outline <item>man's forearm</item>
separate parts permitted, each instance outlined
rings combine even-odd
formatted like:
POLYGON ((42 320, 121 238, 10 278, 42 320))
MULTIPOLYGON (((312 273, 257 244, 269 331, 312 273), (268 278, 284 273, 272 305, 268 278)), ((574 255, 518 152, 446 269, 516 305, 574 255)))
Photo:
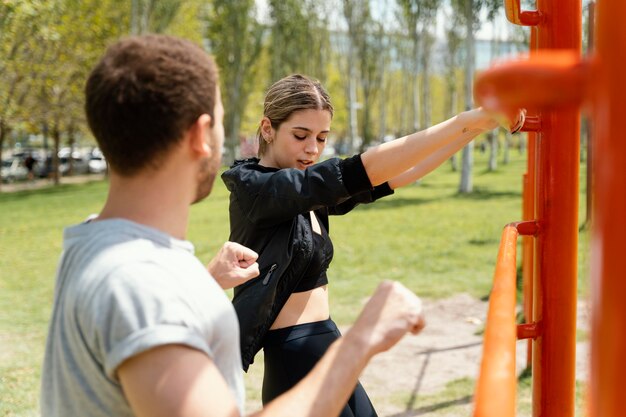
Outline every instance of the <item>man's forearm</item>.
POLYGON ((348 332, 345 336, 336 341, 331 345, 326 353, 309 374, 292 389, 271 402, 262 410, 252 415, 256 417, 270 416, 275 417, 292 417, 297 409, 297 416, 310 417, 325 417, 338 415, 347 402, 357 383, 358 378, 371 356, 364 342, 359 340, 358 335, 348 332))

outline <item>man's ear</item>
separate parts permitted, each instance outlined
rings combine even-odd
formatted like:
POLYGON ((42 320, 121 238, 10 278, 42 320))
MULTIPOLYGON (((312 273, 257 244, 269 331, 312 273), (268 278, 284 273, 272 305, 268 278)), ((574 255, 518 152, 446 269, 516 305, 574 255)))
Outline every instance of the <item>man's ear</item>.
POLYGON ((211 137, 211 130, 210 126, 211 118, 208 114, 202 114, 191 126, 188 131, 188 139, 191 152, 200 157, 212 157, 212 151, 208 141, 213 139, 211 137))

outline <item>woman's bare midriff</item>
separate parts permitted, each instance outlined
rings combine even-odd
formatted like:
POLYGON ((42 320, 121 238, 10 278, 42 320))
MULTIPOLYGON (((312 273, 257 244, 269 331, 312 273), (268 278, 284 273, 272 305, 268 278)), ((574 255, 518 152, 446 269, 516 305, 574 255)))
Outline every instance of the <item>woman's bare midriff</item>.
POLYGON ((301 324, 325 320, 329 318, 329 304, 327 286, 325 285, 306 292, 292 293, 276 319, 270 328, 271 330, 283 328, 301 324))

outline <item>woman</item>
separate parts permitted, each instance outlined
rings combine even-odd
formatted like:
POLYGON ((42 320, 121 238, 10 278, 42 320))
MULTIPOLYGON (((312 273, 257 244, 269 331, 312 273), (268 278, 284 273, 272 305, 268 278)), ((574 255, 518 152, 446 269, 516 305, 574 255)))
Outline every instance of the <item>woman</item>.
MULTIPOLYGON (((471 110, 423 131, 380 145, 347 159, 333 158, 316 164, 325 147, 334 111, 328 95, 319 82, 300 75, 292 75, 279 80, 269 90, 265 98, 264 113, 258 132, 259 158, 239 161, 221 176, 230 192, 230 212, 231 240, 244 245, 259 253, 260 277, 236 288, 233 301, 240 320, 242 357, 244 369, 248 368, 258 350, 264 347, 265 365, 262 399, 265 404, 287 390, 303 378, 340 334, 330 317, 326 271, 333 255, 333 248, 329 233, 328 215, 346 213, 361 203, 369 203, 393 193, 395 189, 413 182, 436 167, 479 134, 497 127, 498 123, 481 109, 471 110)), ((360 383, 340 416, 377 416, 360 383)))

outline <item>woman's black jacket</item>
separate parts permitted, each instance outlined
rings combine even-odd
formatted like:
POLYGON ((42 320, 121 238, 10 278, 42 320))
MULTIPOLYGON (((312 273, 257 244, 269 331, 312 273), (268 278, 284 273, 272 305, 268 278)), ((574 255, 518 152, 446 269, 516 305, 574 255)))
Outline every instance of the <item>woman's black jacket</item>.
POLYGON ((259 254, 260 276, 235 288, 233 301, 239 320, 242 363, 246 372, 262 345, 264 337, 306 270, 312 251, 312 231, 307 215, 314 210, 328 231, 328 215, 345 214, 361 203, 368 203, 394 192, 386 183, 372 188, 359 155, 345 159, 333 158, 314 165, 305 170, 268 168, 258 164, 258 159, 239 160, 221 176, 230 192, 230 240, 248 247, 259 254))

